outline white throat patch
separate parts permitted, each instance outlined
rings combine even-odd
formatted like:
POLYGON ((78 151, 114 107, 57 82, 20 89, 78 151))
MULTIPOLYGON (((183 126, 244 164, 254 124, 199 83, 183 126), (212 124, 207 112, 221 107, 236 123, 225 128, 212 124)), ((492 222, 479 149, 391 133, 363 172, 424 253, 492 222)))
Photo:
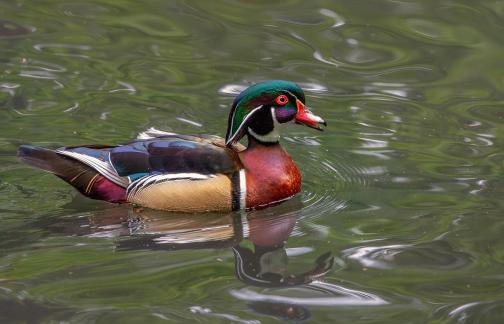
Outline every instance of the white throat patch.
POLYGON ((256 139, 261 142, 271 143, 275 143, 279 141, 280 137, 280 131, 281 125, 278 121, 275 115, 275 111, 273 107, 271 109, 271 114, 273 122, 273 130, 270 132, 264 135, 257 134, 257 133, 253 131, 249 126, 248 130, 249 134, 253 136, 256 139))

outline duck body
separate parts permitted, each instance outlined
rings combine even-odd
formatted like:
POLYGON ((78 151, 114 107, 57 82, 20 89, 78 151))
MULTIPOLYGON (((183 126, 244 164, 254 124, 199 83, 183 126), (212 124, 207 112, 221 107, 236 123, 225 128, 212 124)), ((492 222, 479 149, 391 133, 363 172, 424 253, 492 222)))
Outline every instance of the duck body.
POLYGON ((230 115, 226 139, 211 135, 181 135, 152 129, 140 134, 136 140, 120 145, 86 145, 74 147, 65 147, 54 150, 27 145, 20 146, 18 156, 26 163, 54 174, 66 181, 86 196, 114 203, 130 203, 148 208, 182 212, 221 212, 262 207, 285 200, 299 192, 301 188, 301 173, 291 157, 278 142, 278 125, 286 118, 316 128, 324 120, 304 110, 304 105, 298 97, 305 98, 298 85, 285 81, 270 81, 253 86, 235 98, 230 115), (273 107, 274 103, 285 109, 289 101, 294 101, 290 108, 279 112, 273 107), (248 135, 248 146, 244 147, 237 141, 244 136, 248 135))

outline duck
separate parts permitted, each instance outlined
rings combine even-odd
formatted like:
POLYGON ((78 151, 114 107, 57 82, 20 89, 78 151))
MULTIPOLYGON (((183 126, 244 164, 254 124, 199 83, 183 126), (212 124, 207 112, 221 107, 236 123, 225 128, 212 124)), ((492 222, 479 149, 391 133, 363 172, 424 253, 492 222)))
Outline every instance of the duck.
POLYGON ((319 130, 328 125, 322 118, 312 113, 305 105, 305 95, 301 87, 293 82, 281 80, 270 80, 251 85, 234 98, 230 111, 225 138, 215 135, 185 135, 162 131, 152 128, 142 133, 134 140, 118 145, 89 145, 71 146, 53 149, 21 144, 18 150, 18 156, 24 163, 51 173, 62 179, 87 197, 113 203, 129 203, 139 207, 176 212, 200 213, 207 212, 226 212, 259 209, 286 201, 301 191, 302 174, 292 158, 280 144, 280 130, 284 124, 295 123, 319 130), (246 147, 239 142, 245 137, 247 141, 246 147))

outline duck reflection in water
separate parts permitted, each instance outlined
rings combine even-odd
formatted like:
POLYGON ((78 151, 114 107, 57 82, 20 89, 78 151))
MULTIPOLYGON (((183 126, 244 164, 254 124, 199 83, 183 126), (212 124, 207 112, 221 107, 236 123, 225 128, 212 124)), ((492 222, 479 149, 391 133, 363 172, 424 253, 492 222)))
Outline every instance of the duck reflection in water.
MULTIPOLYGON (((308 284, 314 280, 323 277, 331 268, 335 260, 330 253, 324 253, 315 260, 314 266, 299 273, 288 272, 289 253, 287 253, 286 244, 300 215, 301 202, 295 200, 272 208, 244 213, 218 214, 176 214, 146 209, 115 208, 77 218, 80 222, 75 222, 76 218, 72 217, 63 222, 54 223, 50 226, 53 231, 96 237, 118 237, 118 250, 129 250, 147 249, 160 250, 203 249, 210 248, 232 248, 234 255, 236 277, 246 285, 265 287, 290 287, 308 284)), ((308 309, 300 305, 265 301, 251 301, 248 306, 257 312, 285 319, 306 320, 310 315, 308 309)))

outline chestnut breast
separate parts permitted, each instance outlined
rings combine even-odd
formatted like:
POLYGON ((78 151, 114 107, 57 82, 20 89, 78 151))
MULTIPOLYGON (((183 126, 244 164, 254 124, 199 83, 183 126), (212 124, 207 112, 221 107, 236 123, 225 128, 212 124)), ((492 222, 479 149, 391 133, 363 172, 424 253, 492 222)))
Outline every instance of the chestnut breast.
POLYGON ((244 151, 240 152, 240 159, 246 171, 246 182, 247 186, 246 203, 247 208, 259 207, 273 203, 290 197, 299 192, 301 188, 301 174, 297 166, 288 153, 279 145, 268 145, 270 146, 258 145, 250 148, 244 151))

